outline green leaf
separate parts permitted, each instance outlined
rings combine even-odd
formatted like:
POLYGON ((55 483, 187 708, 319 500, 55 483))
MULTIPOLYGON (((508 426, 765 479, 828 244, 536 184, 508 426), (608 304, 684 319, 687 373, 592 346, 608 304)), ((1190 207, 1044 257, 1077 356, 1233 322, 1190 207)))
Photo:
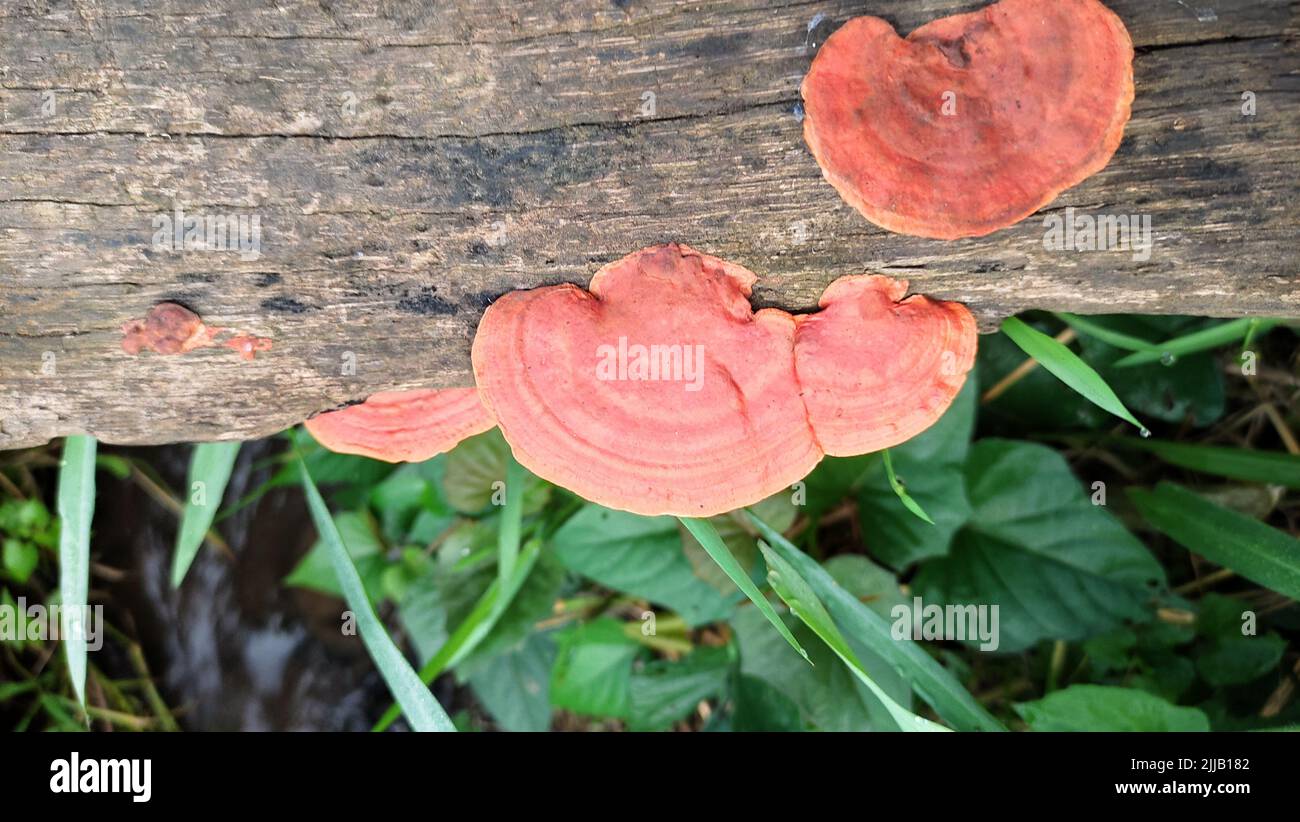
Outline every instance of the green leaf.
POLYGON ((179 587, 202 543, 220 506, 241 445, 239 441, 198 443, 194 448, 189 466, 187 487, 188 495, 176 540, 171 577, 172 588, 179 587))
POLYGON ((1034 731, 1183 732, 1203 732, 1211 730, 1206 713, 1194 708, 1179 707, 1144 691, 1118 687, 1081 684, 1051 694, 1040 700, 1014 705, 1015 709, 1034 731))
POLYGON ((39 548, 34 544, 21 539, 13 538, 4 539, 2 551, 2 562, 5 572, 20 584, 26 583, 38 565, 39 559, 39 548))
MULTIPOLYGON (((737 732, 794 732, 803 730, 804 726, 798 706, 775 687, 758 677, 740 673, 736 678, 734 693, 735 708, 731 728, 737 732)), ((761 628, 764 633, 770 633, 764 624, 761 628)), ((809 668, 799 663, 802 670, 809 668)))
POLYGON ((913 588, 932 604, 999 606, 998 651, 1021 651, 1044 639, 1080 640, 1115 629, 1124 622, 1150 619, 1149 599, 1164 580, 1162 569, 1145 547, 1102 507, 1093 505, 1062 457, 1052 449, 1036 444, 985 438, 974 445, 967 461, 966 480, 973 509, 971 519, 956 537, 950 555, 923 563, 913 582, 913 588))
POLYGON ((881 688, 867 672, 809 585, 795 569, 762 541, 758 544, 769 567, 769 583, 794 614, 818 636, 885 707, 900 729, 906 731, 944 731, 948 729, 915 714, 903 707, 881 688))
POLYGON ((631 711, 631 696, 630 689, 633 661, 640 652, 641 646, 624 632, 621 622, 608 618, 600 618, 589 623, 564 630, 559 634, 559 653, 552 672, 550 687, 552 705, 580 714, 597 717, 627 719, 631 711))
POLYGON ((1068 313, 1057 313, 1056 315, 1060 320, 1081 333, 1094 337, 1111 346, 1130 351, 1159 351, 1155 344, 1145 339, 1109 328, 1101 323, 1093 321, 1068 313))
POLYGON ((1001 326, 1003 332, 1025 352, 1043 367, 1075 391, 1099 407, 1145 431, 1145 426, 1130 413, 1115 393, 1095 370, 1064 345, 1014 317, 1008 317, 1001 326))
POLYGON ((772 606, 718 535, 711 523, 703 519, 682 517, 681 521, 694 536, 704 549, 786 640, 801 656, 808 660, 807 653, 791 633, 772 606))
POLYGON ((913 498, 908 495, 907 491, 897 477, 895 473, 889 451, 885 449, 882 454, 884 468, 886 472, 888 483, 890 487, 908 511, 918 518, 932 526, 936 523, 913 498))
POLYGON ((1136 352, 1116 362, 1116 367, 1123 368, 1156 362, 1169 358, 1212 349, 1241 340, 1249 333, 1253 336, 1267 331, 1279 324, 1282 320, 1241 318, 1155 344, 1154 350, 1136 352))
MULTIPOLYGON (((377 601, 383 594, 382 576, 386 563, 381 555, 382 545, 376 532, 377 525, 369 512, 340 512, 333 516, 334 524, 362 578, 368 595, 377 601)), ((285 579, 284 584, 318 591, 342 598, 343 594, 328 547, 322 534, 285 579)))
MULTIPOLYGON (((708 518, 722 539, 752 578, 756 572, 760 561, 756 538, 747 524, 734 512, 708 518)), ((683 550, 696 576, 705 581, 729 598, 742 596, 738 589, 712 559, 685 526, 678 521, 677 525, 681 538, 683 550)), ((782 530, 789 528, 798 516, 798 508, 792 500, 792 493, 786 489, 751 506, 761 516, 775 527, 782 530)))
POLYGON ((939 421, 921 434, 890 450, 890 462, 911 498, 933 515, 932 525, 901 510, 883 461, 878 461, 867 469, 857 496, 859 519, 865 542, 875 557, 893 568, 901 569, 925 558, 947 554, 955 532, 969 519, 970 511, 962 466, 969 449, 974 423, 977 389, 976 381, 971 378, 939 421))
POLYGON ((79 704, 84 710, 88 627, 84 623, 87 612, 89 573, 89 537, 95 505, 95 462, 97 443, 93 436, 73 435, 65 439, 58 482, 57 509, 60 520, 60 598, 64 611, 63 636, 67 654, 69 674, 79 704))
POLYGON ((298 463, 304 491, 315 526, 330 555, 343 595, 355 617, 359 633, 371 657, 412 727, 416 731, 454 731, 453 723, 394 643, 374 611, 356 568, 325 503, 311 478, 305 463, 299 454, 298 463))
POLYGON ((1198 472, 1250 482, 1281 485, 1294 490, 1300 490, 1300 457, 1285 453, 1248 450, 1243 448, 1200 445, 1154 440, 1136 440, 1126 438, 1118 441, 1123 445, 1152 453, 1167 463, 1198 472))
MULTIPOLYGON (((535 538, 529 540, 521 550, 511 578, 504 582, 498 577, 494 579, 469 613, 434 656, 421 667, 419 677, 425 684, 430 683, 440 674, 458 664, 472 653, 489 635, 492 629, 506 612, 538 562, 542 547, 541 541, 535 538)), ((390 708, 375 725, 374 730, 383 731, 398 717, 395 708, 390 708)))
POLYGON ((763 521, 749 513, 750 519, 775 551, 801 575, 812 589, 825 603, 832 616, 848 634, 893 665, 911 684, 914 690, 947 722, 959 730, 1004 730, 999 722, 945 669, 916 642, 906 638, 895 639, 890 623, 839 585, 829 573, 763 521))
POLYGON ((676 522, 670 517, 645 517, 588 504, 571 517, 552 537, 555 554, 567 568, 605 586, 664 606, 676 612, 693 627, 725 618, 733 608, 726 597, 695 574, 684 552, 682 538, 676 522))
POLYGON ((1212 686, 1221 687, 1248 683, 1276 669, 1287 648, 1287 642, 1278 635, 1270 633, 1258 636, 1237 635, 1218 639, 1209 644, 1197 657, 1196 666, 1203 679, 1212 686))
POLYGON ((1154 490, 1130 489, 1129 496, 1147 522, 1182 546, 1263 586, 1294 599, 1300 599, 1300 541, 1263 523, 1211 503, 1203 497, 1177 484, 1162 481, 1154 490))
POLYGON ((549 729, 551 718, 549 687, 550 674, 557 652, 554 639, 550 634, 533 633, 515 647, 490 657, 475 665, 467 678, 475 695, 503 730, 521 732, 541 732, 549 729))
MULTIPOLYGON (((442 479, 442 486, 447 499, 455 508, 466 513, 475 514, 488 510, 504 484, 508 488, 507 466, 514 461, 509 447, 499 430, 495 428, 463 441, 446 456, 446 469, 442 479)), ((524 489, 524 513, 534 513, 542 508, 550 495, 550 486, 526 471, 520 474, 524 489)))
POLYGON ((706 646, 695 649, 679 661, 655 660, 632 673, 629 690, 629 730, 639 731, 664 730, 693 712, 701 701, 717 696, 725 689, 731 668, 731 656, 727 649, 706 646))

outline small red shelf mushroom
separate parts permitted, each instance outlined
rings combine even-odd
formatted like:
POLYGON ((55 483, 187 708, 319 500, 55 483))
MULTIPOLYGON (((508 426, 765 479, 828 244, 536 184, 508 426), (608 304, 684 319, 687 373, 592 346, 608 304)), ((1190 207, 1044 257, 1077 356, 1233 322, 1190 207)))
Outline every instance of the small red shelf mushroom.
POLYGON ((942 239, 982 236, 1017 223, 1108 164, 1121 141, 1134 95, 1131 39, 1121 20, 1097 0, 1002 0, 979 11, 934 20, 901 39, 887 21, 872 17, 854 18, 832 34, 820 50, 802 84, 805 139, 830 184, 871 222, 893 232, 942 239))
POLYGON ((902 300, 907 283, 873 276, 843 278, 826 290, 820 314, 797 318, 776 309, 752 310, 748 298, 756 276, 744 268, 672 243, 646 249, 604 267, 593 278, 588 292, 569 284, 509 293, 491 305, 481 320, 471 355, 480 395, 520 462, 534 473, 603 505, 643 514, 712 515, 757 502, 803 478, 825 454, 860 454, 897 444, 934 423, 954 399, 974 361, 975 322, 963 306, 915 297, 902 300))
POLYGON ((364 456, 389 462, 419 462, 451 449, 462 440, 492 428, 494 423, 479 399, 475 388, 451 388, 438 390, 390 391, 373 394, 363 403, 336 411, 321 414, 307 421, 304 426, 320 444, 333 451, 364 456))

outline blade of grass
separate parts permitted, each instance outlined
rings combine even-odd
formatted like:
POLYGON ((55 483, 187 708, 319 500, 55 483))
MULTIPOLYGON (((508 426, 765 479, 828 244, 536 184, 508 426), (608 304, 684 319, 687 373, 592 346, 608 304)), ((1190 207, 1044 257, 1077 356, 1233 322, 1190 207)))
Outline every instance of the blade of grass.
POLYGON ((1156 362, 1168 357, 1174 357, 1213 349, 1245 338, 1248 333, 1252 337, 1265 332, 1279 324, 1282 320, 1263 318, 1244 318, 1230 321, 1186 335, 1155 344, 1155 350, 1136 352, 1115 362, 1115 367, 1129 367, 1156 362))
POLYGON ((715 562, 750 600, 793 648, 811 665, 811 660, 767 599, 762 593, 708 520, 696 518, 678 517, 681 521, 715 562))
POLYGON ((1149 341, 1138 337, 1118 332, 1074 314, 1061 312, 1054 314, 1057 318, 1079 332, 1095 338, 1114 347, 1129 351, 1159 351, 1158 347, 1149 341))
POLYGON ((328 552, 345 599, 356 618, 359 633, 371 657, 415 731, 455 731, 452 722, 425 684, 420 679, 392 640, 370 603, 361 580, 330 513, 300 455, 296 455, 297 462, 309 508, 318 533, 328 552))
MULTIPOLYGON (((493 580, 470 612, 435 655, 420 668, 419 677, 425 684, 430 683, 445 671, 462 662, 488 635, 524 583, 539 557, 543 542, 533 539, 523 546, 513 576, 504 587, 499 578, 493 580)), ((389 708, 371 730, 383 731, 399 716, 396 706, 389 708)))
POLYGON ((774 551, 795 569, 824 602, 831 615, 851 634, 873 652, 890 661, 904 678, 910 681, 917 694, 932 707, 941 718, 959 730, 976 730, 997 731, 1005 729, 958 681, 917 643, 909 639, 893 639, 890 623, 845 590, 819 565, 763 520, 747 509, 745 514, 774 551))
POLYGON ((1067 347, 1014 317, 1008 317, 1001 326, 1002 331, 1027 354, 1034 359, 1044 368, 1086 399, 1110 413, 1135 425, 1143 432, 1147 432, 1145 426, 1131 414, 1114 392, 1099 374, 1067 347))
POLYGON ((1193 471, 1245 481, 1264 484, 1281 485, 1294 490, 1300 490, 1300 457, 1286 453, 1248 450, 1240 448, 1189 444, 1166 441, 1117 438, 1117 442, 1125 446, 1149 452, 1165 462, 1193 471))
POLYGON ((58 482, 57 507, 60 520, 60 591, 63 635, 67 656, 69 673, 79 705, 84 709, 87 650, 86 618, 89 576, 89 536, 95 505, 95 471, 97 442, 92 436, 74 435, 65 439, 58 482))
POLYGON ((1129 496, 1147 522, 1182 546, 1258 584, 1291 598, 1300 600, 1300 541, 1257 520, 1222 507, 1175 483, 1160 482, 1154 490, 1130 489, 1129 496))
POLYGON ((179 587, 192 563, 221 504, 241 443, 235 442, 207 442, 197 444, 191 456, 187 486, 189 494, 184 509, 174 551, 171 581, 174 588, 179 587), (200 502, 196 502, 196 483, 201 483, 200 502))
POLYGON ((512 576, 519 552, 525 484, 524 470, 508 451, 506 455, 505 503, 498 531, 498 578, 503 587, 512 576))
POLYGON ((933 520, 915 500, 908 494, 905 488, 896 476, 889 451, 886 449, 881 452, 889 484, 906 509, 922 520, 931 525, 935 524, 933 520))
POLYGON ((768 581, 794 615, 807 625, 849 668, 854 675, 874 694, 900 728, 905 731, 947 731, 950 730, 915 714, 897 703, 871 678, 805 579, 764 541, 760 540, 757 544, 769 566, 768 581))

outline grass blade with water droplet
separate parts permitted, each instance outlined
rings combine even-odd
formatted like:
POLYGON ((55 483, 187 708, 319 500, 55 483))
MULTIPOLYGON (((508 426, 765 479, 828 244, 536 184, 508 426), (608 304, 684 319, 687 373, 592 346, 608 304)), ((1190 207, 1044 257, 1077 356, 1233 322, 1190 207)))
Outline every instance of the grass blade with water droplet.
POLYGON ((793 648, 811 664, 805 649, 801 646, 772 606, 719 535, 713 524, 706 519, 678 517, 714 561, 750 600, 793 648))
POLYGON ((1100 375, 1069 348, 1045 334, 1031 327, 1015 317, 1008 317, 1001 326, 1002 331, 1018 346, 1044 368, 1086 399, 1112 414, 1131 423, 1146 432, 1145 426, 1132 414, 1100 375))
POLYGON ((319 535, 328 552, 344 597, 355 617, 359 633, 369 654, 414 730, 419 731, 455 731, 454 724, 399 650, 375 612, 367 596, 361 579, 330 513, 299 453, 296 459, 309 509, 319 535))
POLYGON ((1245 338, 1248 334, 1252 337, 1265 332, 1282 322, 1275 319, 1243 318, 1234 320, 1156 344, 1154 350, 1136 352, 1115 362, 1115 367, 1129 367, 1157 362, 1166 357, 1175 357, 1213 349, 1245 338))
POLYGON ((195 446, 189 466, 186 502, 176 540, 171 577, 172 587, 179 587, 199 549, 221 504, 241 443, 234 441, 200 443, 195 446))
POLYGON ((60 594, 63 611, 62 634, 67 655, 69 675, 80 706, 85 708, 85 685, 87 658, 87 628, 85 624, 89 576, 89 539, 95 504, 95 471, 97 442, 92 436, 74 435, 65 439, 57 489, 57 509, 60 520, 60 594))

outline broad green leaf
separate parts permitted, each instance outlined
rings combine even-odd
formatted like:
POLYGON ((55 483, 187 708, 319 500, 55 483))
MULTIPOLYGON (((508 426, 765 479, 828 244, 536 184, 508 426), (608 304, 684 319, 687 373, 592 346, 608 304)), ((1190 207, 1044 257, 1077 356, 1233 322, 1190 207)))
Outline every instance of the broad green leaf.
POLYGON ((1145 426, 1132 415, 1114 392, 1096 371, 1066 346, 1014 317, 1008 317, 1002 324, 1002 331, 1027 354, 1068 386, 1099 407, 1145 431, 1145 426))
POLYGON ((84 710, 87 655, 87 637, 90 626, 85 625, 89 578, 89 537, 95 506, 95 468, 97 443, 94 437, 74 434, 65 439, 58 482, 57 509, 60 520, 60 600, 64 610, 62 630, 70 677, 78 703, 84 710))
MULTIPOLYGON (((798 706, 775 687, 759 677, 741 673, 736 677, 733 697, 735 706, 732 721, 732 730, 739 732, 792 732, 804 730, 804 724, 798 706)), ((764 633, 771 634, 765 624, 758 627, 764 633)), ((800 667, 806 670, 808 666, 799 663, 800 667)))
MULTIPOLYGON (((499 430, 495 428, 463 441, 446 456, 446 468, 441 482, 447 499, 455 508, 466 513, 475 514, 487 510, 509 485, 507 466, 514 461, 509 447, 499 430)), ((550 495, 550 486, 526 471, 520 474, 525 488, 523 501, 525 513, 534 513, 542 508, 550 495)))
POLYGON ((999 606, 998 651, 1019 652, 1044 639, 1080 640, 1112 630, 1125 622, 1150 619, 1149 599, 1164 580, 1163 571, 1144 546, 1101 506, 1094 506, 1059 453, 1039 444, 990 439, 976 443, 967 459, 966 482, 973 510, 969 523, 957 534, 950 555, 923 563, 912 585, 927 604, 999 606))
POLYGON ((174 588, 179 587, 205 538, 219 508, 241 446, 239 441, 202 442, 195 446, 190 460, 186 490, 187 496, 181 522, 176 541, 170 582, 174 588))
POLYGON ((16 581, 21 584, 26 583, 36 568, 39 562, 39 549, 37 545, 22 539, 14 538, 8 538, 3 541, 2 552, 2 563, 4 571, 16 581))
POLYGON ((498 526, 498 560, 497 564, 498 580, 502 587, 508 585, 513 575, 519 555, 524 497, 524 470, 512 456, 507 455, 505 459, 505 499, 500 522, 498 526))
POLYGON ((794 614, 819 637, 883 705, 899 728, 904 731, 944 731, 949 730, 909 711, 893 699, 867 672, 861 661, 853 651, 812 589, 797 571, 764 543, 759 544, 769 568, 769 583, 794 614))
POLYGON ((514 647, 487 658, 472 667, 466 678, 477 697, 502 730, 521 732, 541 732, 549 729, 551 718, 549 687, 550 674, 557 652, 554 639, 549 633, 533 633, 514 647))
POLYGON ((1271 633, 1255 636, 1238 635, 1221 638, 1214 641, 1198 654, 1195 665, 1204 680, 1213 686, 1220 687, 1248 683, 1276 669, 1287 648, 1287 642, 1278 635, 1271 633))
POLYGON ((1119 441, 1122 445, 1152 453, 1162 460, 1176 466, 1203 473, 1256 483, 1281 485, 1294 490, 1300 490, 1300 457, 1285 453, 1249 450, 1242 448, 1189 444, 1169 441, 1124 439, 1119 441))
MULTIPOLYGON (((367 592, 372 599, 378 600, 383 594, 382 575, 386 564, 381 554, 383 546, 376 532, 377 525, 369 512, 349 512, 339 512, 333 516, 334 525, 361 576, 367 592)), ((286 585, 310 589, 339 597, 344 597, 323 533, 283 581, 286 585)))
POLYGON ((1187 549, 1236 572, 1256 583, 1294 599, 1300 599, 1300 540, 1253 519, 1213 504, 1200 495, 1174 483, 1160 482, 1154 490, 1132 489, 1128 495, 1148 523, 1187 549))
POLYGON ((298 456, 298 464, 309 509, 318 532, 328 551, 336 572, 340 588, 356 620, 357 629, 371 657, 412 728, 417 731, 455 731, 453 723, 394 643, 374 611, 349 553, 324 501, 311 478, 305 463, 298 456))
POLYGON ((731 656, 727 649, 706 646, 697 648, 678 661, 655 660, 632 672, 629 691, 629 730, 640 731, 665 730, 692 713, 700 702, 719 695, 726 687, 732 663, 731 656))
POLYGON ((1118 687, 1081 684, 1051 694, 1040 700, 1015 705, 1015 709, 1034 731, 1185 732, 1202 732, 1211 730, 1205 713, 1195 708, 1179 707, 1144 691, 1118 687))
POLYGON ((769 602, 707 520, 682 517, 681 521, 694 536, 704 549, 786 640, 801 656, 808 660, 807 652, 794 637, 769 602))
POLYGON ((551 675, 550 689, 551 701, 554 706, 584 715, 605 718, 629 719, 631 712, 631 696, 630 689, 633 661, 641 651, 641 646, 627 635, 618 621, 608 618, 600 618, 592 622, 561 631, 558 637, 559 653, 551 675))
POLYGON ((999 722, 945 669, 916 642, 906 638, 895 639, 890 623, 839 585, 829 573, 763 521, 750 514, 750 518, 774 551, 802 575, 812 589, 823 601, 832 616, 845 631, 879 656, 889 661, 941 718, 959 730, 1004 730, 999 722))
POLYGON ((555 554, 567 568, 605 586, 664 606, 678 613, 692 627, 726 618, 733 608, 729 599, 695 574, 685 554, 678 523, 670 517, 649 518, 588 504, 569 519, 551 538, 555 554))
POLYGON ((1116 367, 1122 368, 1151 363, 1196 352, 1210 350, 1245 339, 1248 333, 1254 336, 1267 331, 1279 324, 1281 320, 1243 318, 1226 322, 1198 331, 1155 344, 1154 350, 1136 352, 1116 362, 1116 367))

